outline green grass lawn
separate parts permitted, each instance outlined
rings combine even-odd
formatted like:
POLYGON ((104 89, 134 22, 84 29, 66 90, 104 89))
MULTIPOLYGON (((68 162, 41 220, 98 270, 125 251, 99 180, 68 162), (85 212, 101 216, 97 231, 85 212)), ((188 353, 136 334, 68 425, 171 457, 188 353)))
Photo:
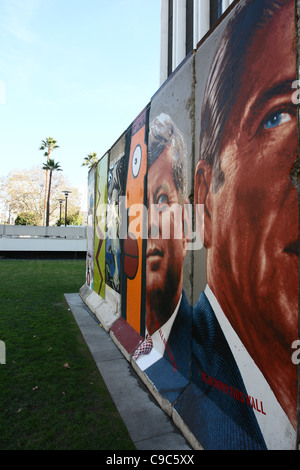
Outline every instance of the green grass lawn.
POLYGON ((0 364, 0 450, 32 449, 37 450, 125 450, 135 449, 125 426, 106 388, 101 376, 64 298, 64 293, 78 292, 85 280, 85 260, 10 260, 2 259, 0 263, 0 340, 4 341, 6 346, 6 364, 0 364))

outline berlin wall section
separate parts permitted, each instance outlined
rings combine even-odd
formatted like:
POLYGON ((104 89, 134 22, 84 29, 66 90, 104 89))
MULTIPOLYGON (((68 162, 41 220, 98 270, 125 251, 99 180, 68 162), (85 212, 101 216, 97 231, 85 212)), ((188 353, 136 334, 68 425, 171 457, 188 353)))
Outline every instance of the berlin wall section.
POLYGON ((220 450, 297 450, 298 438, 299 291, 298 112, 298 56, 297 49, 299 0, 240 0, 168 79, 110 149, 90 171, 88 176, 89 196, 86 282, 79 293, 162 407, 174 420, 194 449, 220 450))

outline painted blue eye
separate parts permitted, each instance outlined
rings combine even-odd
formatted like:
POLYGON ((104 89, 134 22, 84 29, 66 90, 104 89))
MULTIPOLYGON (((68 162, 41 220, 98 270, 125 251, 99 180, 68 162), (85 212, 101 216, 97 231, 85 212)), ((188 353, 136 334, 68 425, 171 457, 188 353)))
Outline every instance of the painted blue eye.
POLYGON ((160 210, 164 210, 169 203, 169 199, 167 195, 165 194, 163 194, 159 196, 157 200, 157 204, 159 205, 160 210))
POLYGON ((276 112, 268 118, 264 126, 265 129, 270 129, 278 127, 278 126, 287 122, 290 121, 291 117, 289 113, 277 112, 276 112))

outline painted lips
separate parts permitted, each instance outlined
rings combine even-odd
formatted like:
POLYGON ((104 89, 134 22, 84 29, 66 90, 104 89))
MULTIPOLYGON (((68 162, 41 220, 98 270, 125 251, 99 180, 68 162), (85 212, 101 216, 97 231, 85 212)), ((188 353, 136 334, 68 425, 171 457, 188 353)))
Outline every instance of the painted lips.
POLYGON ((163 257, 163 251, 158 249, 159 248, 151 248, 147 250, 146 254, 146 258, 153 257, 163 257))

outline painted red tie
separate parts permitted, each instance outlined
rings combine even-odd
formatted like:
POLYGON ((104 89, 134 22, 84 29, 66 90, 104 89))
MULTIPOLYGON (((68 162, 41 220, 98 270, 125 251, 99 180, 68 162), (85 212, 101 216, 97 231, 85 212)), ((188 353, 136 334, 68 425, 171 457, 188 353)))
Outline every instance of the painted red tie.
POLYGON ((153 344, 152 339, 150 335, 147 335, 145 340, 142 343, 137 349, 134 354, 133 358, 136 360, 137 360, 140 355, 149 354, 153 347, 153 344))

